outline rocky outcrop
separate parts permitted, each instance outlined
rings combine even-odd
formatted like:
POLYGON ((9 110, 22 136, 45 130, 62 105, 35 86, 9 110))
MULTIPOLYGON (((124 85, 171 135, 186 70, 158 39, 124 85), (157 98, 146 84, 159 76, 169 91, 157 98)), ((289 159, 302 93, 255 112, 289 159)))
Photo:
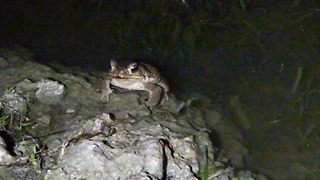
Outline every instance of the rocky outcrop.
POLYGON ((144 100, 148 98, 146 93, 134 91, 112 94, 109 101, 106 105, 100 100, 101 94, 98 89, 101 79, 84 72, 56 68, 59 72, 50 67, 26 60, 12 51, 1 49, 0 54, 0 96, 0 111, 1 115, 0 130, 15 141, 10 144, 2 135, 0 147, 1 178, 54 179, 212 179, 249 178, 256 177, 264 180, 264 176, 257 176, 247 171, 236 172, 233 168, 225 165, 226 159, 218 152, 221 152, 211 140, 213 135, 207 125, 218 125, 221 120, 221 115, 212 109, 204 114, 202 110, 191 106, 190 104, 177 100, 171 93, 169 102, 151 109, 146 106, 144 100), (210 118, 210 123, 205 122, 210 118))

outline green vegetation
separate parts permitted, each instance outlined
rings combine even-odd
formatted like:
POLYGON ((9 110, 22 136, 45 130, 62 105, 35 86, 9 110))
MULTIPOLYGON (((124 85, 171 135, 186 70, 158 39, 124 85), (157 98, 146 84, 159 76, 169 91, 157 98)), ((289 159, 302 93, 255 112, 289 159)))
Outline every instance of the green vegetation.
POLYGON ((0 123, 1 125, 0 130, 3 130, 4 126, 5 128, 6 123, 6 119, 7 119, 11 116, 7 115, 4 115, 0 117, 0 123))
POLYGON ((6 92, 13 94, 16 93, 16 87, 15 86, 11 86, 6 88, 6 92))
POLYGON ((225 170, 223 169, 225 168, 223 164, 218 164, 212 165, 213 162, 212 161, 213 158, 209 158, 213 155, 209 154, 208 153, 208 147, 206 147, 206 156, 205 161, 206 161, 202 168, 201 166, 200 168, 201 172, 199 173, 199 177, 201 180, 205 180, 212 179, 212 176, 223 174, 223 173, 220 172, 225 170))

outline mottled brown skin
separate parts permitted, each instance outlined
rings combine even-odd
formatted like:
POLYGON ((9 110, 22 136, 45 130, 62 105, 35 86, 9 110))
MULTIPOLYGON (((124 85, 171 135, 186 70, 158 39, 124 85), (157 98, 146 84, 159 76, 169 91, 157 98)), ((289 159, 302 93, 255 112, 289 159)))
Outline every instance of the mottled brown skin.
POLYGON ((111 60, 110 64, 111 68, 107 74, 105 79, 102 84, 102 99, 106 99, 108 101, 110 95, 113 91, 110 86, 111 85, 121 88, 129 90, 141 90, 149 92, 149 98, 145 105, 151 107, 155 106, 160 103, 163 99, 168 100, 168 95, 169 87, 166 81, 153 66, 143 63, 132 62, 127 64, 123 66, 119 65, 117 61, 111 60))

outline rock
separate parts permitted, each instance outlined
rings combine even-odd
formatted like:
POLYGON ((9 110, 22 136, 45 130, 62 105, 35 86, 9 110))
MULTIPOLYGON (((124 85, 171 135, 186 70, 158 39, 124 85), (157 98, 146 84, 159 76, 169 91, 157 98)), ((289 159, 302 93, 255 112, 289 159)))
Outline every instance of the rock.
POLYGON ((135 92, 128 92, 124 93, 120 93, 116 94, 117 93, 112 93, 110 96, 110 100, 109 102, 105 104, 104 109, 106 109, 108 113, 112 114, 117 118, 121 119, 125 118, 127 114, 129 114, 133 116, 145 116, 150 114, 150 110, 145 106, 144 101, 140 102, 140 98, 141 96, 135 92))
POLYGON ((15 85, 17 92, 22 93, 24 93, 37 90, 38 88, 38 83, 33 83, 28 79, 24 79, 24 80, 20 82, 15 85))
POLYGON ((0 164, 2 164, 11 163, 15 161, 15 158, 11 155, 10 154, 6 149, 7 147, 6 143, 2 137, 0 135, 0 164))
POLYGON ((3 111, 3 113, 8 115, 10 114, 17 113, 21 115, 25 115, 28 113, 27 100, 21 95, 17 93, 6 92, 1 98, 2 98, 2 102, 4 106, 3 111))
POLYGON ((47 126, 50 124, 51 120, 51 116, 47 115, 44 115, 40 117, 37 119, 37 122, 40 124, 38 125, 47 126))
MULTIPOLYGON (((217 112, 211 112, 210 102, 200 108, 191 106, 192 103, 186 103, 178 100, 171 93, 169 101, 151 109, 144 105, 148 93, 132 91, 121 93, 111 94, 110 101, 105 104, 100 100, 101 95, 98 90, 102 80, 84 72, 75 71, 67 68, 58 68, 61 73, 56 72, 50 67, 33 62, 26 61, 14 52, 1 50, 0 53, 7 63, 5 71, 0 71, 0 94, 4 94, 0 103, 0 115, 18 111, 22 113, 21 117, 17 116, 16 128, 10 128, 16 144, 15 148, 18 159, 26 159, 17 166, 13 163, 7 168, 0 168, 0 178, 11 179, 173 179, 230 179, 238 177, 233 168, 217 160, 226 159, 216 147, 217 143, 209 140, 218 138, 205 128, 209 127, 215 129, 220 127, 221 137, 239 137, 235 130, 222 123, 226 120, 217 112), (14 91, 4 93, 4 87, 16 87, 14 91), (22 126, 26 119, 28 126, 22 126), (25 162, 31 162, 31 166, 25 162)), ((239 177, 252 178, 254 174, 246 173, 239 177)), ((5 146, 0 144, 0 151, 6 156, 5 146)), ((234 153, 242 162, 242 154, 234 153)), ((239 143, 232 143, 232 145, 241 146, 241 137, 239 143)), ((233 151, 242 153, 245 151, 233 151)))
POLYGON ((120 123, 115 126, 116 132, 102 142, 95 140, 82 140, 75 144, 64 148, 63 153, 60 153, 58 160, 57 167, 49 171, 45 179, 53 179, 54 177, 62 179, 67 179, 73 176, 86 178, 90 177, 96 179, 129 179, 133 177, 142 177, 146 174, 161 179, 165 178, 178 179, 196 179, 195 174, 199 173, 200 168, 199 166, 196 142, 194 137, 197 134, 191 135, 184 135, 178 134, 161 125, 151 124, 141 121, 136 124, 132 124, 120 123), (60 168, 65 170, 66 174, 61 174, 60 168))
POLYGON ((48 80, 49 79, 44 79, 39 82, 38 83, 38 89, 35 94, 35 97, 41 102, 45 104, 56 104, 60 102, 63 98, 65 94, 65 90, 64 85, 61 84, 56 81, 48 80))

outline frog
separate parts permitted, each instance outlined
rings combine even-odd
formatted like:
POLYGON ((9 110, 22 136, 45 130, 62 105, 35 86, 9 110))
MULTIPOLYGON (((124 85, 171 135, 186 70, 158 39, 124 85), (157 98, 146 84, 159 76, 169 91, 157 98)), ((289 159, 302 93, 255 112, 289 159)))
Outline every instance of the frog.
POLYGON ((110 60, 110 69, 105 76, 101 87, 101 91, 102 95, 101 98, 104 102, 108 102, 110 98, 110 94, 114 92, 112 86, 130 91, 133 90, 143 91, 147 91, 149 95, 148 99, 145 104, 145 105, 149 107, 153 107, 159 104, 163 104, 164 102, 168 101, 169 97, 168 98, 169 86, 167 80, 163 77, 155 67, 149 64, 141 62, 130 61, 126 62, 122 61, 122 64, 116 60, 110 60))

